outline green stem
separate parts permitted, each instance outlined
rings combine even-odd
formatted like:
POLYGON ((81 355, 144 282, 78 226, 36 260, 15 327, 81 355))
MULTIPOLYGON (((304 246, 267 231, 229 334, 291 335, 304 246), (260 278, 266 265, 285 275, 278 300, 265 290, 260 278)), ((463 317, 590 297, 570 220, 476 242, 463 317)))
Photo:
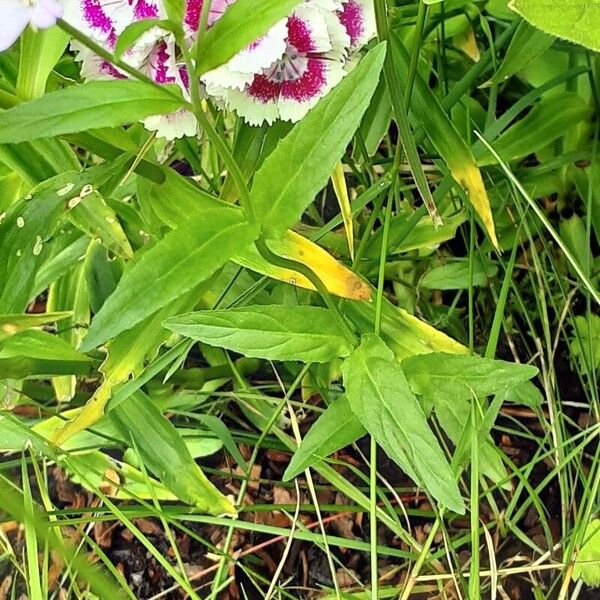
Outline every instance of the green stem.
POLYGON ((413 46, 412 49, 408 76, 406 84, 405 109, 408 112, 418 65, 420 48, 421 48, 428 7, 423 0, 420 0, 418 10, 416 28, 415 26, 413 46))
POLYGON ((331 310, 341 329, 353 346, 356 345, 356 337, 350 328, 335 302, 332 299, 327 289, 318 276, 306 265, 300 262, 285 258, 272 252, 264 239, 260 238, 255 243, 257 250, 264 259, 276 266, 286 269, 293 270, 307 278, 315 288, 322 298, 327 307, 331 310))
POLYGON ((181 97, 167 87, 160 85, 147 76, 116 57, 84 34, 60 18, 58 24, 62 30, 74 39, 81 43, 87 48, 111 64, 120 69, 135 79, 148 84, 161 91, 166 95, 177 98, 181 101, 181 97))
MULTIPOLYGON (((190 85, 190 95, 194 114, 200 126, 225 163, 230 174, 237 188, 240 195, 240 203, 245 212, 248 219, 253 223, 256 219, 249 191, 242 173, 226 143, 215 129, 202 108, 198 86, 196 85, 190 85)), ((189 73, 194 73, 194 65, 190 53, 185 44, 180 44, 186 65, 189 73)))

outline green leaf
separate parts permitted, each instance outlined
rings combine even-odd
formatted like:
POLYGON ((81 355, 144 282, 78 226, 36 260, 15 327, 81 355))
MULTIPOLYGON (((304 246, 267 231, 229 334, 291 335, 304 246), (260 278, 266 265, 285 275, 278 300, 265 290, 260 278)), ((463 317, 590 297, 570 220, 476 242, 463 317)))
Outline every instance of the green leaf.
POLYGON ((225 63, 241 50, 267 33, 270 28, 282 19, 290 15, 295 7, 300 4, 301 0, 262 0, 258 2, 254 0, 238 0, 233 4, 229 6, 222 17, 203 35, 199 43, 198 52, 199 58, 196 71, 198 76, 225 63))
POLYGON ((115 255, 128 259, 133 258, 133 251, 129 241, 114 211, 108 205, 99 192, 92 192, 75 205, 67 214, 70 221, 91 237, 98 240, 105 248, 115 255))
POLYGON ((67 454, 59 464, 65 469, 70 476, 70 481, 79 485, 93 493, 100 490, 109 497, 121 500, 136 500, 141 499, 167 501, 176 501, 177 497, 158 481, 149 477, 145 477, 144 473, 125 462, 119 462, 100 451, 94 451, 81 454, 67 454), (116 474, 119 479, 118 483, 113 479, 116 474))
POLYGON ((42 378, 67 374, 85 374, 89 371, 91 364, 90 359, 82 355, 61 339, 56 336, 40 330, 25 330, 0 341, 0 380, 9 378, 14 379, 30 377, 42 378))
POLYGON ((258 305, 225 310, 201 311, 178 316, 167 320, 163 325, 173 331, 208 344, 237 352, 246 356, 274 360, 296 360, 306 362, 326 362, 336 357, 347 357, 352 351, 352 347, 344 336, 338 329, 328 309, 310 306, 258 305))
POLYGON ((534 26, 550 34, 582 45, 596 51, 600 51, 600 32, 598 28, 600 21, 600 2, 596 0, 510 0, 509 6, 534 26))
MULTIPOLYGON (((591 116, 592 110, 584 100, 576 93, 565 92, 547 96, 539 103, 524 117, 499 136, 492 144, 494 149, 502 159, 507 162, 533 154, 546 147, 553 142, 566 134, 580 123, 591 116)), ((490 152, 485 150, 480 143, 476 145, 479 151, 475 153, 479 165, 484 166, 493 164, 497 162, 490 152)))
POLYGON ((144 34, 155 27, 159 28, 166 31, 175 32, 173 24, 168 20, 145 19, 143 20, 134 22, 128 25, 119 36, 115 46, 113 54, 116 59, 120 60, 125 52, 131 48, 144 34))
POLYGON ((414 393, 421 395, 433 401, 450 397, 470 399, 474 396, 483 397, 499 393, 529 380, 537 375, 538 371, 534 366, 489 359, 476 356, 465 356, 441 353, 431 353, 408 358, 402 362, 402 367, 414 393))
POLYGON ((332 454, 338 450, 347 446, 366 434, 366 430, 352 411, 346 397, 342 396, 334 401, 312 426, 293 456, 283 476, 283 480, 287 481, 295 477, 319 460, 332 454))
POLYGON ((89 331, 82 345, 82 349, 90 349, 133 327, 143 319, 187 292, 209 277, 233 255, 256 238, 257 228, 247 223, 239 211, 225 207, 206 210, 193 216, 169 233, 152 248, 145 253, 121 279, 114 293, 109 297, 93 320, 89 331))
MULTIPOLYGON (((424 129, 431 142, 449 168, 454 179, 461 186, 480 219, 492 243, 497 247, 497 242, 494 223, 488 196, 481 173, 473 156, 471 149, 458 131, 436 96, 419 72, 417 72, 411 97, 411 111, 424 129)), ((401 79, 407 80, 410 67, 410 58, 399 36, 392 29, 390 38, 394 55, 394 63, 401 79)))
POLYGON ((181 98, 165 89, 156 88, 148 84, 134 81, 122 80, 118 81, 97 81, 69 87, 59 91, 49 93, 33 101, 19 105, 0 113, 0 144, 21 142, 105 127, 115 127, 137 121, 151 115, 171 113, 181 108, 184 102, 181 98))
POLYGON ((71 317, 73 313, 66 311, 61 312, 51 312, 39 314, 18 314, 0 315, 0 339, 16 334, 20 331, 53 323, 67 319, 71 317))
POLYGON ((403 371, 391 351, 380 338, 372 334, 366 334, 358 349, 343 363, 342 370, 348 403, 360 422, 384 450, 416 483, 424 487, 437 501, 456 512, 464 515, 465 507, 451 468, 437 440, 430 429, 420 404, 412 392, 403 371))
POLYGON ((582 373, 592 374, 594 369, 600 369, 600 317, 594 314, 590 314, 589 319, 583 316, 576 316, 573 321, 574 335, 569 340, 569 344, 572 356, 578 360, 582 373))
POLYGON ((236 510, 226 497, 222 495, 208 479, 196 464, 183 440, 171 422, 165 418, 148 397, 139 392, 109 411, 111 420, 121 435, 137 449, 144 463, 159 479, 167 487, 182 501, 195 506, 212 515, 236 514, 236 510))
POLYGON ((600 587, 600 519, 592 519, 587 525, 580 550, 576 557, 573 572, 573 576, 574 580, 582 580, 589 586, 596 587, 600 587))
POLYGON ((20 61, 16 89, 17 95, 24 100, 31 100, 43 96, 48 78, 56 64, 63 54, 70 37, 58 27, 52 27, 48 29, 35 31, 31 28, 27 28, 22 34, 20 44, 20 61))
MULTIPOLYGON (((450 396, 440 395, 435 398, 433 406, 437 419, 445 433, 456 446, 460 443, 463 432, 470 420, 471 405, 469 399, 450 396)), ((479 453, 479 471, 495 483, 502 481, 507 475, 501 458, 493 447, 493 441, 488 437, 480 444, 479 453)), ((456 453, 452 460, 456 463, 456 453)))
POLYGON ((483 87, 487 87, 496 84, 502 83, 525 68, 529 63, 552 46, 555 38, 533 27, 524 20, 519 25, 513 37, 500 66, 494 75, 483 87))
POLYGON ((385 54, 385 44, 380 44, 370 51, 353 71, 331 92, 312 109, 277 146, 267 158, 255 176, 251 194, 264 231, 272 237, 279 237, 283 231, 297 222, 318 191, 324 187, 357 128, 377 85, 385 54))
POLYGON ((163 3, 166 9, 167 14, 170 20, 174 23, 181 23, 183 19, 185 10, 186 0, 163 0, 163 3))
POLYGON ((0 312, 22 312, 32 297, 36 274, 46 256, 53 229, 60 216, 65 213, 82 192, 86 193, 105 182, 119 166, 120 160, 90 168, 83 172, 67 171, 42 183, 34 189, 28 199, 23 199, 12 206, 0 224, 0 312))
MULTIPOLYGON (((471 282, 471 275, 468 261, 461 261, 434 267, 426 273, 420 281, 420 286, 429 289, 447 290, 462 289, 469 289, 471 282)), ((487 284, 489 279, 495 276, 498 270, 497 266, 493 264, 482 264, 482 261, 476 258, 473 262, 472 286, 483 286, 487 284)))

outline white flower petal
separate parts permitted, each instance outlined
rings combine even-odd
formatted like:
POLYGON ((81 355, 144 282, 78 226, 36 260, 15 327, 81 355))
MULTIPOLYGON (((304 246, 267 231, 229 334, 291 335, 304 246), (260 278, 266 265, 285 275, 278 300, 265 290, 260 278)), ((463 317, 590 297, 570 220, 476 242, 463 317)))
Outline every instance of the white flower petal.
POLYGON ((61 17, 63 13, 61 5, 55 0, 39 0, 30 8, 30 22, 33 27, 40 29, 46 29, 56 24, 57 19, 61 17))
POLYGON ((0 52, 9 49, 18 38, 29 22, 29 10, 22 2, 15 0, 4 0, 0 5, 0 52))
POLYGON ((185 137, 192 137, 196 136, 198 132, 196 119, 189 111, 182 109, 174 113, 165 115, 155 115, 146 118, 142 121, 146 129, 156 132, 157 136, 169 140, 185 137))

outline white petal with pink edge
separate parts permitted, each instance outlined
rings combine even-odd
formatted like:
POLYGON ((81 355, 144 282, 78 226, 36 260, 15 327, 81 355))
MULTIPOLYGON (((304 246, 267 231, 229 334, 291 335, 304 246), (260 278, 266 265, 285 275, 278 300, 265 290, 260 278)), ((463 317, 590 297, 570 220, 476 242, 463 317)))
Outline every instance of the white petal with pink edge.
POLYGON ((266 35, 237 54, 226 64, 203 75, 201 79, 210 94, 220 95, 219 89, 227 88, 242 90, 251 83, 255 75, 271 65, 282 57, 286 49, 287 28, 286 21, 282 20, 270 29, 266 35))
POLYGON ((350 39, 350 49, 356 50, 363 46, 376 35, 376 25, 373 0, 345 0, 344 4, 342 9, 338 11, 338 16, 350 39))

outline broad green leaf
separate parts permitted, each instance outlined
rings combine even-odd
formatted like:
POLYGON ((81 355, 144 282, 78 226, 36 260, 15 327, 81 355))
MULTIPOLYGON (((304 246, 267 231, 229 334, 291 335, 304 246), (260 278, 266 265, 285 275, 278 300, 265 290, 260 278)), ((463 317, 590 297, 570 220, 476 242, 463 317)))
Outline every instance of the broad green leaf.
POLYGON ((600 519, 593 519, 587 524, 582 541, 580 550, 576 556, 573 571, 573 576, 574 580, 581 580, 589 586, 596 587, 600 587, 600 519))
POLYGON ((83 198, 67 213, 69 220, 85 233, 98 241, 113 254, 130 260, 134 255, 129 241, 114 211, 108 205, 100 193, 95 191, 83 198))
POLYGON ((325 458, 342 448, 347 446, 366 434, 366 430, 354 414, 345 396, 341 396, 334 401, 312 426, 293 456, 283 476, 284 481, 294 478, 320 459, 325 458))
POLYGON ((431 353, 408 358, 402 362, 402 366, 413 392, 432 400, 448 398, 461 398, 470 399, 474 396, 483 397, 499 393, 534 378, 539 371, 534 366, 489 359, 476 356, 461 356, 453 354, 431 353))
POLYGON ((90 370, 91 360, 74 350, 69 344, 56 336, 40 330, 25 330, 0 341, 0 379, 14 379, 30 377, 44 378, 58 375, 73 374, 84 375, 90 370))
POLYGON ((246 356, 274 360, 296 360, 306 362, 326 362, 336 357, 348 356, 352 351, 352 347, 337 326, 328 309, 310 306, 259 305, 225 310, 201 311, 171 318, 164 322, 164 326, 175 332, 211 345, 235 351, 246 356))
POLYGON ((509 6, 534 26, 550 34, 582 45, 596 51, 600 51, 600 33, 598 27, 600 20, 600 2, 596 0, 510 0, 509 6))
MULTIPOLYGON (((434 267, 426 273, 420 281, 420 286, 429 289, 449 290, 458 289, 468 289, 471 283, 471 273, 468 261, 460 261, 434 267)), ((483 286, 487 284, 489 279, 495 276, 498 270, 497 266, 493 264, 482 264, 481 260, 476 259, 473 261, 472 286, 483 286)))
POLYGON ((71 317, 73 313, 66 311, 60 312, 50 312, 39 314, 18 314, 0 315, 0 339, 13 335, 21 331, 32 328, 39 327, 67 319, 71 317))
MULTIPOLYGON (((411 110, 426 132, 431 142, 449 168, 454 179, 464 190, 467 198, 477 213, 492 243, 497 247, 497 242, 494 223, 488 196, 481 173, 477 165, 470 148, 458 131, 423 77, 417 71, 411 101, 411 110)), ((393 43, 395 65, 401 78, 408 78, 410 58, 397 33, 392 30, 390 39, 393 43)))
POLYGON ((196 464, 183 440, 171 422, 162 415, 149 398, 138 392, 109 412, 111 420, 118 430, 139 453, 144 463, 166 487, 176 494, 179 499, 208 513, 216 515, 227 514, 236 514, 235 508, 217 489, 207 478, 196 464))
POLYGON ((46 83, 52 70, 63 54, 70 37, 58 27, 52 27, 48 29, 35 31, 31 28, 27 28, 22 34, 20 42, 20 61, 16 89, 17 95, 24 100, 32 100, 43 95, 46 88, 46 83))
POLYGON ((314 199, 316 193, 324 187, 357 128, 377 85, 385 54, 385 44, 380 44, 370 51, 350 74, 310 111, 277 146, 267 158, 255 176, 251 195, 264 232, 270 237, 279 237, 288 228, 297 222, 306 208, 314 199))
POLYGON ((264 35, 277 22, 290 15, 295 7, 300 4, 301 0, 262 0, 258 3, 254 0, 237 0, 234 4, 229 5, 223 16, 203 35, 199 43, 198 52, 199 59, 196 70, 197 75, 201 75, 225 63, 241 50, 264 35))
POLYGON ((372 334, 366 334, 361 344, 343 364, 342 370, 347 399, 352 410, 361 423, 388 455, 418 484, 422 486, 439 502, 454 511, 464 515, 465 507, 452 471, 440 446, 429 426, 422 408, 410 388, 404 372, 396 361, 393 353, 380 338, 372 334))
POLYGON ((0 144, 22 142, 105 127, 115 127, 137 121, 151 115, 171 113, 181 108, 185 102, 181 98, 165 89, 159 89, 144 83, 126 80, 90 82, 66 88, 62 90, 49 93, 35 100, 12 108, 0 113, 0 144))
POLYGON ((0 145, 0 161, 10 167, 13 171, 21 176, 30 186, 34 186, 66 171, 80 170, 80 164, 75 154, 65 141, 54 138, 49 139, 42 139, 16 144, 8 144, 0 145))
POLYGON ((189 218, 176 229, 170 232, 143 256, 121 279, 114 293, 109 297, 93 320, 89 331, 81 347, 91 349, 127 330, 208 278, 235 253, 255 239, 257 232, 255 227, 245 222, 242 213, 225 207, 206 210, 189 218))
POLYGON ((22 312, 32 297, 36 274, 47 254, 48 242, 52 237, 52 231, 58 220, 82 194, 86 194, 106 181, 118 167, 119 161, 93 167, 82 172, 68 171, 54 177, 34 188, 30 196, 14 204, 0 224, 0 312, 22 312))
POLYGON ((501 64, 496 72, 490 80, 485 85, 485 87, 501 83, 518 73, 533 60, 548 49, 554 42, 555 38, 533 27, 524 20, 519 25, 512 39, 501 64))

